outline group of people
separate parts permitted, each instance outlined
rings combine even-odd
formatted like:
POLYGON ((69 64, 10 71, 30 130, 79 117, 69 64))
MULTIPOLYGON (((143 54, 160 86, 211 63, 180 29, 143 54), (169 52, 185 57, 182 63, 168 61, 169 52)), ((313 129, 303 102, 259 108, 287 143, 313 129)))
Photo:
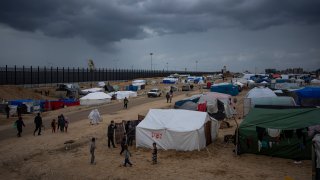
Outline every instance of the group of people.
POLYGON ((53 119, 51 123, 52 133, 55 133, 57 129, 59 130, 60 128, 60 132, 65 132, 67 133, 69 122, 68 118, 66 116, 65 118, 63 114, 62 114, 58 116, 58 121, 57 123, 55 119, 53 119))
MULTIPOLYGON (((121 148, 120 155, 124 154, 124 158, 123 165, 125 168, 128 164, 131 167, 133 165, 130 161, 130 158, 132 155, 129 150, 128 147, 130 144, 130 142, 132 146, 132 144, 133 139, 127 134, 130 134, 134 128, 132 128, 132 126, 130 122, 127 122, 126 125, 125 130, 126 128, 126 132, 125 132, 121 142, 121 148)), ((117 128, 113 120, 108 126, 107 130, 108 142, 108 147, 110 148, 112 143, 113 148, 117 148, 116 147, 114 143, 114 137, 115 129, 117 128)), ((96 146, 95 141, 97 140, 93 137, 91 140, 90 145, 90 150, 91 158, 90 163, 94 165, 95 163, 96 165, 95 158, 95 152, 96 146)), ((157 148, 156 143, 153 143, 152 160, 152 164, 157 164, 157 148)))
MULTIPOLYGON (((57 128, 56 127, 60 128, 60 131, 63 132, 67 132, 68 128, 69 121, 68 118, 64 117, 64 115, 62 114, 58 116, 58 124, 54 118, 51 123, 52 133, 55 133, 57 128)), ((37 113, 37 115, 34 119, 35 129, 33 132, 34 137, 37 132, 38 136, 41 135, 41 131, 44 126, 43 125, 43 121, 41 116, 40 113, 37 113)), ((21 138, 22 128, 26 126, 23 120, 21 115, 20 117, 19 115, 18 120, 15 121, 14 125, 17 129, 17 136, 21 138)))

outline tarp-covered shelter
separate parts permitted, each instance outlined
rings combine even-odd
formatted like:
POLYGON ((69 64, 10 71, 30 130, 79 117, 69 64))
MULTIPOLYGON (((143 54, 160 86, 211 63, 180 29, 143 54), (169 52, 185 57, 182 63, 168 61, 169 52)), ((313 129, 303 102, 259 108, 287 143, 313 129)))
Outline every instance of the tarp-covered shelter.
POLYGON ((166 150, 173 149, 182 151, 186 151, 199 150, 204 148, 214 140, 217 136, 219 126, 218 121, 210 118, 208 114, 204 112, 190 111, 186 110, 164 109, 151 109, 148 113, 144 120, 137 126, 136 131, 136 146, 141 147, 152 148, 152 144, 155 142, 158 148, 166 150))
POLYGON ((220 84, 215 84, 211 86, 210 90, 211 92, 215 92, 227 94, 234 96, 238 95, 239 91, 238 88, 239 87, 229 83, 218 83, 220 84))
POLYGON ((164 83, 162 84, 173 84, 177 83, 178 79, 179 78, 164 78, 162 82, 164 83))
POLYGON ((131 91, 118 91, 116 92, 108 93, 108 95, 113 96, 115 94, 117 99, 125 99, 125 97, 129 98, 133 97, 137 97, 137 92, 131 91))
POLYGON ((260 87, 256 87, 252 89, 247 93, 248 94, 244 97, 247 98, 254 98, 269 97, 277 97, 277 96, 271 89, 267 88, 260 87))
POLYGON ((283 96, 279 97, 267 97, 249 98, 244 98, 244 106, 243 104, 244 110, 244 115, 247 115, 250 110, 251 109, 255 107, 255 105, 265 105, 282 106, 296 106, 296 104, 293 98, 291 97, 286 96, 283 96))
POLYGON ((305 87, 305 88, 297 90, 294 91, 297 96, 297 104, 303 106, 320 106, 320 87, 305 87))
POLYGON ((319 118, 320 112, 320 108, 304 108, 282 109, 253 108, 239 126, 238 133, 238 151, 240 154, 245 153, 251 153, 263 155, 300 160, 307 159, 311 159, 311 137, 308 138, 307 127, 318 125, 320 124, 319 118))
POLYGON ((110 103, 111 101, 111 96, 103 92, 97 92, 93 93, 90 93, 87 95, 81 98, 80 99, 80 105, 97 105, 106 103, 110 103))

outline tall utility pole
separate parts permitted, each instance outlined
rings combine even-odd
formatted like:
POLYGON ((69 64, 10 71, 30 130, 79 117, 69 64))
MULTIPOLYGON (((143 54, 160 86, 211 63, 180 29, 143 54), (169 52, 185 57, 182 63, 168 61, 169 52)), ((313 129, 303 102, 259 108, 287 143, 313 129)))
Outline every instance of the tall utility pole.
POLYGON ((167 67, 167 72, 168 70, 168 62, 166 63, 167 67))
POLYGON ((198 60, 196 60, 196 71, 197 73, 197 68, 198 60))
POLYGON ((153 65, 152 61, 152 57, 153 53, 150 53, 151 59, 151 71, 152 69, 152 65, 153 65))

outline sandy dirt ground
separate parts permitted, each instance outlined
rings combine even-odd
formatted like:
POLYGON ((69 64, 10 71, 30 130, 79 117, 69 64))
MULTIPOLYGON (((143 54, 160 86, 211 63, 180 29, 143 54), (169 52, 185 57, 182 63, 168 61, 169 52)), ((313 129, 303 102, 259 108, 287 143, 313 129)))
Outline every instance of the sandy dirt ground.
MULTIPOLYGON (((138 114, 144 114, 149 108, 172 108, 173 104, 166 103, 163 97, 155 101, 149 103, 138 105, 127 110, 120 110, 103 116, 103 122, 98 125, 90 125, 85 116, 82 120, 70 123, 68 133, 51 133, 51 129, 46 129, 41 136, 34 136, 24 133, 22 138, 10 138, 0 142, 0 174, 7 179, 215 179, 222 180, 226 179, 279 180, 289 176, 296 180, 300 180, 311 179, 311 161, 304 161, 299 165, 294 164, 293 160, 246 154, 239 156, 235 156, 233 152, 234 144, 226 144, 222 141, 225 134, 233 134, 236 126, 234 121, 229 121, 233 128, 220 129, 218 139, 206 148, 200 151, 185 152, 169 151, 159 151, 158 156, 158 165, 151 165, 151 150, 132 147, 129 148, 132 154, 131 160, 134 165, 131 167, 119 167, 125 158, 119 155, 120 147, 110 149, 107 147, 106 128, 112 119, 118 122, 125 120, 137 119, 138 114), (96 165, 90 165, 89 143, 92 136, 97 138, 96 165), (73 140, 75 141, 70 150, 65 150, 64 142, 68 140, 73 140)), ((236 118, 239 124, 241 121, 242 101, 243 95, 247 92, 243 92, 237 97, 238 101, 237 110, 240 116, 236 118)), ((187 97, 185 94, 174 97, 173 102, 187 97)), ((13 129, 12 133, 16 133, 13 129)))

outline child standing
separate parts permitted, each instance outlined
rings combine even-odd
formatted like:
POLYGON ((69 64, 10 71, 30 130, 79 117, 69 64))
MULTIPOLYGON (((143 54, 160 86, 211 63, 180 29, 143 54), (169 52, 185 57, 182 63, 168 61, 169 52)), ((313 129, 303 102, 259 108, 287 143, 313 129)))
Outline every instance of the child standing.
POLYGON ((124 165, 126 168, 126 164, 129 164, 131 168, 132 164, 129 159, 129 158, 131 155, 131 154, 128 149, 128 147, 126 144, 124 147, 124 154, 125 158, 124 165))
POLYGON ((65 132, 67 133, 69 122, 69 120, 66 116, 65 118, 65 132))
POLYGON ((52 131, 52 133, 55 133, 56 131, 56 120, 54 118, 51 123, 52 131))
POLYGON ((157 147, 155 141, 153 144, 152 160, 152 164, 157 164, 157 147))
POLYGON ((91 165, 94 165, 95 163, 95 154, 94 154, 96 147, 95 142, 95 138, 93 137, 90 144, 90 148, 91 160, 91 165))

